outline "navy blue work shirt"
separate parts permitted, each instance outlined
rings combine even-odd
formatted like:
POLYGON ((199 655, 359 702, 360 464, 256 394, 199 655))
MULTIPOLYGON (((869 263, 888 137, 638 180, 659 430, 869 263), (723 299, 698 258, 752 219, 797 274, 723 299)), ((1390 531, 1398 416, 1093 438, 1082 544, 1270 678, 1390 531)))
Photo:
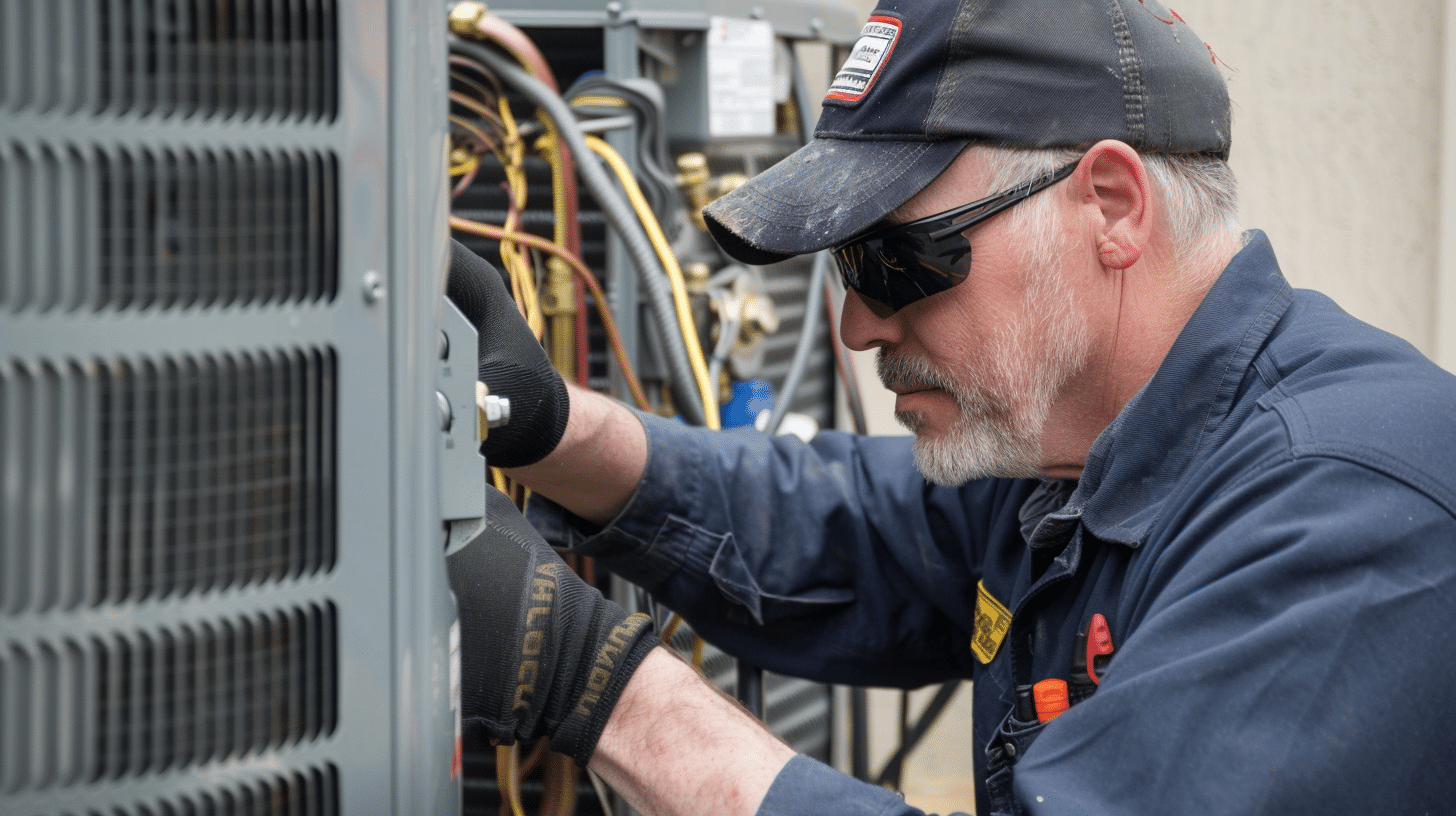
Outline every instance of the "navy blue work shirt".
MULTIPOLYGON (((825 431, 808 444, 747 433, 709 433, 645 416, 651 452, 645 478, 619 518, 589 537, 548 501, 533 504, 531 518, 554 543, 593 555, 675 608, 712 643, 774 671, 834 683, 912 687, 955 678, 972 678, 978 814, 1446 814, 1456 807, 1456 706, 1450 698, 1456 663, 1456 381, 1404 342, 1354 319, 1321 295, 1289 288, 1263 235, 1254 231, 1186 326, 1154 377, 1097 439, 1078 483, 987 478, 954 488, 928 485, 915 470, 907 437, 869 438, 825 431), (1017 702, 1017 689, 1050 678, 1069 680, 1076 703, 1045 725, 1017 702), (1078 635, 1094 613, 1106 617, 1114 650, 1094 686, 1077 667, 1078 635)), ((918 814, 895 795, 798 756, 780 773, 760 814, 918 814)))

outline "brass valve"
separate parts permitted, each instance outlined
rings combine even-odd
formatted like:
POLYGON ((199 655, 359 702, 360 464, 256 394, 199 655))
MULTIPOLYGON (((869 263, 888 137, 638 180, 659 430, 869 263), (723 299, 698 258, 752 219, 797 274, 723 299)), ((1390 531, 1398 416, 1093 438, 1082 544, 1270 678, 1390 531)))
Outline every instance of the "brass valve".
POLYGON ((691 218, 699 231, 708 229, 701 210, 715 199, 735 190, 748 180, 744 173, 727 173, 714 180, 710 173, 706 156, 699 152, 688 152, 677 157, 678 175, 676 181, 686 200, 691 218))
POLYGON ((678 175, 677 182, 687 202, 690 216, 698 230, 707 230, 702 210, 711 200, 709 189, 710 177, 706 155, 696 152, 681 154, 677 159, 678 175))
POLYGON ((465 0, 452 6, 449 13, 449 27, 454 34, 464 37, 478 36, 476 29, 479 22, 489 14, 488 6, 484 3, 473 0, 465 0))

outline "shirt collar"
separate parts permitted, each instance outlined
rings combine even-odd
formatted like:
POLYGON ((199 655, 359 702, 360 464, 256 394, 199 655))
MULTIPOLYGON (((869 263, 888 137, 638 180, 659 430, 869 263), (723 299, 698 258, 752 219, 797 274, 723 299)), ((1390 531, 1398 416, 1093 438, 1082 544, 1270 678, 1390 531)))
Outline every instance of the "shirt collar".
POLYGON ((1251 363, 1292 300, 1292 290, 1281 273, 1267 237, 1261 231, 1249 231, 1245 246, 1229 263, 1179 335, 1156 373, 1094 442, 1077 488, 1061 513, 1080 515, 1087 529, 1099 539, 1139 547, 1160 513, 1162 504, 1191 465, 1205 455, 1235 403, 1251 363))

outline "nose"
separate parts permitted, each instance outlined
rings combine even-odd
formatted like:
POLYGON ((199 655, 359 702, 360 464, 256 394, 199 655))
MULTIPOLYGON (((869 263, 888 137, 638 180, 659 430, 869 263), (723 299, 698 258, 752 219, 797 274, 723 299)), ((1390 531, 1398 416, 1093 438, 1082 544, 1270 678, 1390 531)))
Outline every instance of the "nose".
POLYGON ((840 331, 843 342, 850 349, 860 351, 885 345, 892 345, 901 341, 901 328, 895 312, 882 303, 864 296, 850 288, 846 293, 842 310, 840 331))

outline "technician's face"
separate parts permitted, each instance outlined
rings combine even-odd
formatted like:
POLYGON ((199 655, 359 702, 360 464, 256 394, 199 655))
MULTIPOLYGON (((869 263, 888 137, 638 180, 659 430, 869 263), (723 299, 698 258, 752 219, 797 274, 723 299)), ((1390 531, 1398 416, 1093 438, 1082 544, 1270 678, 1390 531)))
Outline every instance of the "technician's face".
POLYGON ((1060 283, 1066 240, 1055 226, 1055 209, 1033 211, 1027 201, 1028 212, 1013 212, 971 230, 973 263, 968 278, 954 288, 911 304, 893 314, 851 291, 846 298, 842 334, 852 348, 878 348, 878 371, 883 384, 896 394, 895 417, 916 435, 915 452, 918 469, 933 483, 953 485, 984 476, 1034 477, 1042 473, 1042 440, 1048 417, 1066 382, 1084 366, 1089 352, 1085 319, 1076 308, 1072 290, 1060 283))

